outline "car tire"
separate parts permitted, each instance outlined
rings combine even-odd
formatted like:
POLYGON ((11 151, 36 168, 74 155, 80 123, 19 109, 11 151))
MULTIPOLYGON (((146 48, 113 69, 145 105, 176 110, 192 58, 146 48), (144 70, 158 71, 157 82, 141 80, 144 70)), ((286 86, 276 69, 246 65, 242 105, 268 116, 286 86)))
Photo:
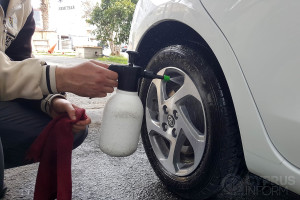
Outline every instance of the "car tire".
POLYGON ((161 75, 170 75, 172 81, 166 82, 156 79, 142 79, 140 87, 140 97, 145 109, 145 113, 141 131, 141 135, 145 151, 153 169, 162 182, 166 185, 169 190, 187 199, 206 199, 222 191, 227 190, 226 185, 232 179, 239 180, 247 170, 245 164, 239 129, 230 93, 225 79, 217 62, 205 48, 198 49, 180 45, 174 45, 162 49, 155 54, 147 65, 146 70, 152 71, 161 75))

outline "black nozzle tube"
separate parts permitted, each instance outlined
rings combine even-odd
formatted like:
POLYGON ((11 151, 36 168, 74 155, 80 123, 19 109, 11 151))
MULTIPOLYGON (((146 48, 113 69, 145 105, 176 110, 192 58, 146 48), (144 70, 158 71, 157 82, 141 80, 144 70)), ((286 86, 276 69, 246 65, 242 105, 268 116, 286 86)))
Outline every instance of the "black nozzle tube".
POLYGON ((155 78, 164 80, 165 81, 169 81, 170 79, 170 77, 166 75, 158 75, 151 71, 146 71, 146 70, 142 72, 142 77, 151 79, 155 79, 155 78))

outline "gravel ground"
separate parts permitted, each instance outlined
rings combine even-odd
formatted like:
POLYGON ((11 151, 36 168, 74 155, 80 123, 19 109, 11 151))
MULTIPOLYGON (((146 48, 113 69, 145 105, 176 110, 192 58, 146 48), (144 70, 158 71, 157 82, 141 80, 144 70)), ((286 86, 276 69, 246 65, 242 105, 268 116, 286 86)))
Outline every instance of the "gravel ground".
MULTIPOLYGON (((68 99, 73 103, 81 107, 86 109, 87 114, 91 117, 92 121, 89 130, 89 135, 82 145, 73 151, 72 158, 73 199, 79 200, 113 199, 126 199, 130 200, 139 199, 167 199, 174 200, 181 199, 168 192, 158 179, 151 168, 140 141, 137 151, 131 156, 123 158, 116 158, 110 157, 103 153, 97 146, 97 138, 101 122, 102 113, 105 103, 109 97, 90 99, 76 96, 72 94, 68 94, 68 99)), ((5 182, 8 188, 5 200, 18 199, 28 200, 33 198, 34 188, 38 164, 32 164, 26 166, 5 170, 5 182)))
MULTIPOLYGON (((102 113, 106 102, 111 94, 104 98, 95 98, 91 99, 77 96, 73 94, 69 93, 67 98, 74 104, 85 109, 88 116, 93 120, 89 128, 89 134, 84 143, 72 152, 72 178, 73 182, 72 187, 74 200, 96 200, 109 199, 135 200, 140 199, 163 200, 179 200, 180 198, 167 191, 164 185, 159 181, 151 167, 140 141, 137 150, 132 156, 121 158, 115 158, 105 155, 97 146, 97 139, 101 123, 102 113)), ((3 199, 6 200, 18 199, 27 200, 33 199, 36 176, 38 168, 38 163, 25 166, 5 170, 5 182, 8 188, 6 195, 3 199)), ((53 65, 72 66, 87 61, 86 59, 39 55, 35 56, 44 60, 49 64, 53 65)))
MULTIPOLYGON (((103 109, 106 102, 111 95, 104 98, 97 98, 91 99, 77 96, 73 94, 68 94, 68 99, 73 103, 81 107, 86 109, 87 115, 91 117, 92 122, 89 128, 89 134, 83 144, 73 151, 72 156, 72 177, 73 183, 72 187, 74 200, 112 200, 116 199, 129 200, 180 200, 181 198, 169 192, 159 180, 153 171, 147 158, 141 142, 139 142, 138 149, 133 155, 123 158, 117 158, 111 157, 101 152, 97 145, 97 139, 101 123, 103 109)), ((25 166, 5 170, 5 180, 8 190, 4 200, 29 200, 33 199, 35 181, 38 167, 38 163, 25 166)), ((289 192, 280 190, 282 194, 278 195, 266 195, 261 191, 256 191, 259 186, 254 186, 255 195, 235 195, 221 194, 210 200, 237 199, 257 200, 264 199, 272 200, 295 199, 299 199, 299 196, 290 196, 289 192)), ((232 188, 230 193, 238 191, 240 187, 232 188)), ((242 185, 249 185, 251 181, 246 180, 242 185)))

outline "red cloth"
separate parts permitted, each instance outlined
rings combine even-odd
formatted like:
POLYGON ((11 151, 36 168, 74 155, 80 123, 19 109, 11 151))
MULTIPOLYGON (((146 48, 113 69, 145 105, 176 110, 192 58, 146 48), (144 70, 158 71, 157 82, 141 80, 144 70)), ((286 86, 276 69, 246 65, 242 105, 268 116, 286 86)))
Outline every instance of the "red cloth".
POLYGON ((76 123, 77 121, 86 119, 85 110, 80 108, 76 108, 76 120, 71 120, 66 113, 52 120, 45 128, 31 146, 27 154, 27 159, 32 160, 36 162, 40 162, 36 182, 34 196, 34 200, 51 200, 56 198, 59 200, 71 200, 72 196, 72 188, 71 165, 71 158, 73 143, 72 124, 76 123))

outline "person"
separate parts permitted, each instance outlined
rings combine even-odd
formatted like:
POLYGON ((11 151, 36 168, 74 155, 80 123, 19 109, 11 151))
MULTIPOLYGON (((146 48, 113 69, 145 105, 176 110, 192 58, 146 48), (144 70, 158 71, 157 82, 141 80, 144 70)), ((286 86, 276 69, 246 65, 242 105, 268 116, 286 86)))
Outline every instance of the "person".
MULTIPOLYGON (((21 1, 17 0, 11 0, 7 8, 6 14, 2 11, 0 18, 2 23, 0 23, 0 39, 1 43, 0 48, 0 101, 5 101, 17 98, 34 99, 40 99, 45 95, 62 92, 71 92, 81 96, 92 97, 104 97, 107 93, 111 93, 117 85, 118 74, 108 69, 108 65, 93 60, 71 67, 50 66, 40 59, 32 58, 31 43, 31 38, 35 28, 35 23, 33 17, 33 11, 31 5, 30 0, 21 1)), ((3 4, 9 0, 1 0, 3 4)))
MULTIPOLYGON (((74 117, 76 105, 71 104, 65 97, 65 92, 70 92, 80 96, 91 97, 103 97, 112 92, 117 85, 118 74, 109 70, 107 65, 92 60, 78 65, 66 68, 59 66, 51 66, 39 59, 33 58, 31 46, 31 39, 35 29, 35 23, 33 17, 33 11, 30 0, 0 0, 0 109, 0 198, 4 195, 6 190, 3 181, 4 168, 9 168, 28 164, 24 159, 27 150, 51 119, 64 112, 67 112, 70 118, 74 117)), ((87 135, 87 125, 91 123, 90 117, 88 119, 80 121, 73 125, 74 138, 73 149, 81 144, 87 135)))

